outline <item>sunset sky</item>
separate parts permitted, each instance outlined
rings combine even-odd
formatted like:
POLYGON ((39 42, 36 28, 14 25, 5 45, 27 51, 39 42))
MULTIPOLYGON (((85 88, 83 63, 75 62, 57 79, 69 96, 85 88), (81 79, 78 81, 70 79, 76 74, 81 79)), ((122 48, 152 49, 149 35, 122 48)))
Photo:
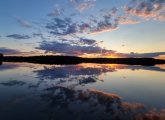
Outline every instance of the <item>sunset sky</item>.
POLYGON ((0 3, 0 53, 7 55, 45 55, 49 54, 62 55, 67 55, 84 56, 88 57, 92 56, 99 57, 152 57, 165 56, 165 0, 1 0, 0 3))

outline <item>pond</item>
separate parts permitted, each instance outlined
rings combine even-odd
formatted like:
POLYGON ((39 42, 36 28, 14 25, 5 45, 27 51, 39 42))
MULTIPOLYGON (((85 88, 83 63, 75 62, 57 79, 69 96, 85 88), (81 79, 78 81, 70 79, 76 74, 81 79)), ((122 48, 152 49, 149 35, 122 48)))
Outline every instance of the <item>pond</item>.
POLYGON ((93 120, 146 120, 146 119, 150 120, 157 119, 164 120, 165 118, 165 65, 149 66, 128 65, 106 64, 89 64, 67 65, 44 65, 25 63, 3 63, 0 67, 0 120, 93 120))

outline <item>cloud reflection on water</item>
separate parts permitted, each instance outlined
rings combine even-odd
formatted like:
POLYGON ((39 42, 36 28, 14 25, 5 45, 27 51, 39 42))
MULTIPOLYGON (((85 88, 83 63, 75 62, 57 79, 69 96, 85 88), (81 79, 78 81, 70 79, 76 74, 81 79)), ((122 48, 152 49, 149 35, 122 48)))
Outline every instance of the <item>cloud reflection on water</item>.
MULTIPOLYGON (((37 65, 32 67, 32 63, 30 66, 31 71, 37 76, 32 81, 16 80, 7 80, 0 83, 0 89, 3 87, 8 90, 12 89, 15 90, 14 87, 17 89, 23 89, 29 92, 23 92, 23 95, 18 95, 18 94, 11 98, 7 104, 3 104, 3 107, 0 108, 7 108, 9 111, 5 112, 0 109, 0 112, 4 112, 4 117, 10 111, 15 111, 13 110, 19 111, 22 106, 30 105, 28 109, 33 111, 32 113, 26 110, 23 111, 25 116, 30 113, 33 116, 37 116, 42 119, 51 120, 49 119, 56 120, 54 119, 63 120, 74 119, 85 120, 89 120, 93 119, 98 120, 147 120, 145 119, 152 120, 164 120, 165 109, 152 109, 141 103, 125 101, 122 96, 117 94, 113 94, 94 88, 90 86, 96 83, 101 84, 100 80, 100 75, 113 72, 118 72, 116 71, 125 69, 138 70, 149 70, 161 72, 165 72, 165 70, 159 67, 155 66, 146 67, 144 66, 113 65, 95 64, 85 64, 61 66, 59 65, 44 65, 40 66, 37 65), (33 109, 38 110, 34 112, 33 109), (35 79, 35 83, 33 82, 35 79)), ((14 70, 14 71, 20 67, 28 67, 28 65, 10 64, 6 63, 0 67, 0 73, 3 69, 3 73, 6 70, 14 70)), ((11 118, 15 119, 20 118, 25 118, 22 115, 18 116, 12 114, 11 118)), ((30 119, 33 120, 33 118, 30 119)), ((1 100, 0 104, 1 105, 1 100)))

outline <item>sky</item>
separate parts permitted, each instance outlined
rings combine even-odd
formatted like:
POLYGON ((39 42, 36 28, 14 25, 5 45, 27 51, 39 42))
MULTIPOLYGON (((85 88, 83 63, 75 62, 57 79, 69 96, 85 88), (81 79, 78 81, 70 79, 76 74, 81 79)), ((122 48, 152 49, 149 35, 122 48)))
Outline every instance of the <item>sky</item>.
POLYGON ((0 52, 6 55, 47 55, 51 54, 58 55, 69 55, 89 57, 154 57, 163 58, 165 54, 165 0, 1 0, 0 3, 0 52))

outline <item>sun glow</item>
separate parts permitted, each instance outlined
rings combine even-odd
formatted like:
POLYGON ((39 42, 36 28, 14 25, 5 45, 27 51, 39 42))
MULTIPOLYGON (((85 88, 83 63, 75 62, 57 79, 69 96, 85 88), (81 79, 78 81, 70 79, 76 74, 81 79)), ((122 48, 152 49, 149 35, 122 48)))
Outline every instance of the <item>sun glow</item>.
POLYGON ((104 57, 111 58, 120 58, 120 56, 118 55, 113 55, 115 54, 107 56, 104 57))

